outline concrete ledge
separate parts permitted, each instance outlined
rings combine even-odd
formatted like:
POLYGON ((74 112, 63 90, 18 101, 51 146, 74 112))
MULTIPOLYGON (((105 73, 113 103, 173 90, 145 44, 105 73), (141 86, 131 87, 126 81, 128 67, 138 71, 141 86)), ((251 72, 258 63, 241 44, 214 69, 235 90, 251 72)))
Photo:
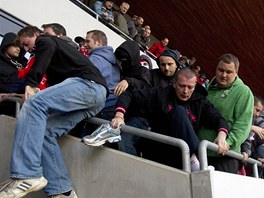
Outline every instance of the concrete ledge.
MULTIPOLYGON (((103 147, 98 148, 87 146, 80 142, 80 139, 70 136, 66 136, 61 138, 59 142, 61 147, 62 152, 75 188, 78 194, 79 198, 85 198, 89 197, 102 198, 106 197, 111 198, 166 198, 180 197, 189 198, 191 197, 191 191, 190 174, 182 171, 147 160, 129 155, 115 150, 103 147)), ((12 147, 13 136, 15 127, 15 119, 7 116, 0 115, 0 154, 1 158, 0 167, 0 182, 1 182, 9 178, 9 167, 10 155, 12 147)), ((43 198, 47 196, 42 192, 37 192, 29 195, 26 197, 33 198, 43 198)))

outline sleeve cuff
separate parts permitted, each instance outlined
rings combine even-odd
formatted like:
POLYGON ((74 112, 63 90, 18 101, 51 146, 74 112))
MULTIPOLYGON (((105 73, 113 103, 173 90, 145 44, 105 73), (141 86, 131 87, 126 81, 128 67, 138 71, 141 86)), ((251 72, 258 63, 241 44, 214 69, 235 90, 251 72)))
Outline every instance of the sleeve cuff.
POLYGON ((126 113, 126 109, 122 107, 118 107, 114 110, 117 112, 121 112, 125 114, 126 113))
POLYGON ((229 135, 228 130, 225 128, 220 128, 218 131, 220 132, 221 131, 225 133, 226 133, 227 137, 229 135))

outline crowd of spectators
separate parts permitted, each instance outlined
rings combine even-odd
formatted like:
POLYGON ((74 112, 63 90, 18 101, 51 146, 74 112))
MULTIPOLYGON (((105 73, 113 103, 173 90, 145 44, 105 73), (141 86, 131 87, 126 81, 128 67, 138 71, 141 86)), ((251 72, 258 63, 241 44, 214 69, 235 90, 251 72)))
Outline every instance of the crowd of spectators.
MULTIPOLYGON (((239 66, 238 58, 232 54, 224 54, 219 58, 214 77, 210 81, 206 76, 206 72, 198 65, 194 56, 189 58, 178 51, 167 48, 170 39, 165 38, 149 47, 151 28, 147 25, 143 26, 145 20, 141 17, 133 16, 131 20, 127 21, 125 15, 131 5, 123 1, 118 10, 113 10, 114 1, 96 1, 92 9, 101 16, 103 20, 116 25, 119 29, 132 38, 127 40, 114 50, 108 43, 107 35, 102 30, 88 30, 85 38, 77 37, 73 40, 67 36, 65 28, 60 24, 56 23, 42 24, 42 31, 34 26, 25 27, 17 33, 7 33, 4 37, 0 47, 0 84, 1 98, 7 94, 22 94, 25 99, 18 120, 11 163, 11 182, 7 186, 0 190, 0 197, 6 197, 10 190, 19 194, 16 184, 25 182, 30 185, 22 193, 26 194, 31 191, 45 188, 46 193, 51 197, 59 195, 78 198, 73 188, 57 144, 57 137, 70 133, 80 137, 89 145, 103 145, 106 141, 113 142, 118 139, 118 150, 137 156, 140 156, 175 167, 181 168, 181 154, 179 150, 167 145, 143 139, 128 133, 118 134, 114 132, 104 138, 98 139, 98 134, 110 132, 101 127, 95 133, 87 129, 88 125, 84 124, 80 133, 76 134, 73 128, 86 118, 95 116, 111 121, 111 129, 117 129, 123 124, 181 139, 187 143, 191 151, 190 155, 192 171, 199 171, 198 147, 201 140, 208 140, 217 144, 218 152, 208 152, 208 162, 217 170, 237 174, 240 167, 239 160, 225 156, 226 151, 232 150, 239 153, 243 152, 245 163, 249 156, 264 162, 264 129, 263 103, 261 99, 254 98, 251 91, 238 76, 239 66), (150 57, 156 60, 158 68, 152 69, 150 57), (55 172, 53 162, 54 158, 61 171, 55 172), (150 56, 140 55, 140 49, 150 52, 150 56), (32 149, 23 157, 19 156, 20 150, 26 151, 32 149), (29 60, 25 61, 24 56, 25 52, 31 53, 29 60), (174 152, 175 159, 165 154, 167 152, 174 152), (65 184, 63 188, 57 184, 58 180, 65 184), (19 138, 26 138, 24 143, 19 142, 19 138), (51 156, 50 144, 54 145, 51 156), (35 167, 34 171, 27 167, 35 167), (58 174, 64 174, 63 178, 58 174)), ((0 113, 5 113, 4 105, 0 102, 0 113)), ((263 175, 263 169, 259 168, 259 174, 263 175)))

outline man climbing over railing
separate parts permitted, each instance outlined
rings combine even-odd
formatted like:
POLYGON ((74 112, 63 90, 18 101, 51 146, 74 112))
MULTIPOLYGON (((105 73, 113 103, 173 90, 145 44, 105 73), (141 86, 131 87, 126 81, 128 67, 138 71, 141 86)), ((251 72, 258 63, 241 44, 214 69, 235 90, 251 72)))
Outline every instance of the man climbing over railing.
POLYGON ((18 198, 23 197, 31 192, 41 190, 43 187, 45 191, 51 198, 59 197, 78 198, 74 190, 61 154, 57 139, 66 134, 79 122, 84 119, 94 116, 104 107, 106 98, 108 95, 108 89, 105 80, 96 67, 83 55, 65 41, 55 36, 42 35, 40 30, 34 26, 28 26, 18 31, 18 41, 23 48, 28 52, 35 51, 35 61, 29 73, 26 78, 25 101, 20 112, 16 127, 10 166, 10 180, 1 185, 0 194, 0 198, 18 198), (46 73, 50 87, 44 90, 40 91, 38 86, 44 74, 46 73))

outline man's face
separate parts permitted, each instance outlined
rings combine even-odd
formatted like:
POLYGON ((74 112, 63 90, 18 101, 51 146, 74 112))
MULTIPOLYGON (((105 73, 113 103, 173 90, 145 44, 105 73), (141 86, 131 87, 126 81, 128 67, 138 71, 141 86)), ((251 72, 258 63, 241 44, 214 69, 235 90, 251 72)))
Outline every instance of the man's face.
POLYGON ((6 56, 12 59, 13 58, 18 58, 20 53, 20 49, 19 47, 14 45, 11 45, 7 47, 5 53, 6 56))
POLYGON ((264 106, 260 103, 258 103, 254 106, 253 111, 253 117, 258 117, 259 116, 261 111, 262 111, 263 107, 264 106))
POLYGON ((86 38, 86 42, 85 46, 87 47, 88 52, 89 52, 98 47, 102 46, 101 42, 97 41, 95 41, 92 37, 93 33, 88 33, 90 34, 87 34, 86 38))
POLYGON ((169 41, 168 39, 165 39, 161 41, 161 42, 164 47, 168 45, 169 41))
POLYGON ((196 84, 196 76, 193 77, 188 79, 182 75, 179 75, 177 80, 174 82, 174 86, 177 98, 182 101, 186 101, 190 99, 194 91, 196 84))
POLYGON ((219 61, 219 62, 216 69, 216 80, 220 88, 221 87, 227 87, 234 82, 234 81, 237 76, 237 71, 233 62, 229 64, 222 61, 219 61))
POLYGON ((159 59, 159 63, 160 71, 166 76, 173 76, 177 69, 177 65, 175 61, 172 57, 166 56, 160 56, 159 59))
POLYGON ((19 39, 20 46, 27 52, 32 52, 35 48, 35 41, 37 37, 36 35, 35 35, 31 37, 27 36, 21 36, 19 39))
POLYGON ((129 7, 127 4, 121 4, 120 9, 121 13, 124 14, 128 11, 129 7))
POLYGON ((139 17, 138 17, 136 21, 136 25, 143 25, 144 21, 143 18, 139 17))
POLYGON ((113 2, 111 1, 106 1, 105 6, 109 9, 111 9, 113 6, 113 2))
POLYGON ((147 30, 144 30, 143 36, 146 38, 150 36, 151 32, 151 30, 149 29, 145 29, 147 30))

